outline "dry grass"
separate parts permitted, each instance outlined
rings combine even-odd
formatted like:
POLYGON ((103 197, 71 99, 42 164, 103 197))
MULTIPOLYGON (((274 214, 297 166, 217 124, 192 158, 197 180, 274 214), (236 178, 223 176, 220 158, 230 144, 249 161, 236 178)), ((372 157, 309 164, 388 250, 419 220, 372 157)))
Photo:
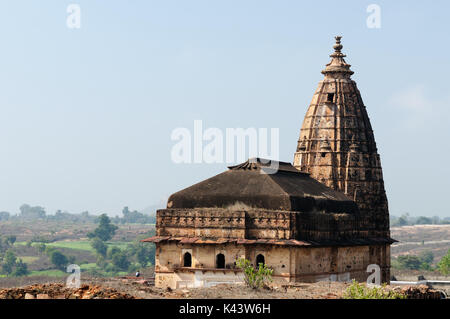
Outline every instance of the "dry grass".
POLYGON ((391 228, 391 237, 399 241, 391 246, 391 255, 395 257, 406 254, 412 254, 417 255, 424 251, 429 250, 435 255, 434 263, 437 263, 447 252, 450 248, 450 225, 417 225, 413 226, 395 227, 391 228))

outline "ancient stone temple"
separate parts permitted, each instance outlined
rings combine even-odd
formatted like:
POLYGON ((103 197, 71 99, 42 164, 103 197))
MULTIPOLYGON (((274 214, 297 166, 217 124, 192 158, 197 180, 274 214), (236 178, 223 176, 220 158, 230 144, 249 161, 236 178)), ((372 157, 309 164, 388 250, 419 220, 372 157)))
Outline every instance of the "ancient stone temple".
POLYGON ((344 59, 340 37, 336 37, 335 51, 331 56, 332 60, 322 72, 325 76, 319 85, 304 120, 293 164, 279 161, 277 171, 272 171, 273 165, 265 160, 251 159, 220 174, 171 195, 165 209, 157 210, 156 235, 143 241, 156 243, 155 272, 155 286, 173 288, 210 286, 219 283, 231 283, 242 282, 242 271, 236 267, 236 259, 244 257, 256 265, 262 262, 273 269, 274 280, 284 282, 311 282, 323 280, 352 280, 364 281, 368 278, 367 267, 372 264, 380 266, 382 282, 389 282, 390 258, 390 245, 394 242, 389 233, 389 218, 380 160, 368 115, 355 82, 350 78, 353 73, 344 59))
POLYGON ((295 168, 290 163, 278 162, 279 169, 274 173, 265 160, 251 159, 220 174, 178 192, 169 197, 166 209, 157 210, 156 235, 143 241, 156 243, 155 266, 155 286, 176 288, 211 286, 220 283, 231 283, 242 282, 242 271, 236 267, 236 259, 244 257, 256 265, 263 262, 274 270, 273 279, 279 282, 311 282, 323 280, 346 281, 353 279, 364 281, 368 278, 367 265, 376 264, 381 267, 383 281, 389 281, 389 260, 391 239, 387 237, 371 237, 369 227, 355 202, 342 193, 328 187, 295 168))
POLYGON ((377 151, 374 135, 366 109, 356 84, 351 78, 353 72, 344 59, 345 55, 342 52, 341 37, 337 36, 334 48, 335 52, 330 55, 331 59, 323 71, 324 79, 320 81, 304 119, 294 159, 294 166, 302 171, 310 173, 312 177, 331 188, 343 192, 357 203, 366 223, 364 227, 368 230, 368 236, 389 238, 389 220, 388 205, 384 185, 380 157, 377 151))

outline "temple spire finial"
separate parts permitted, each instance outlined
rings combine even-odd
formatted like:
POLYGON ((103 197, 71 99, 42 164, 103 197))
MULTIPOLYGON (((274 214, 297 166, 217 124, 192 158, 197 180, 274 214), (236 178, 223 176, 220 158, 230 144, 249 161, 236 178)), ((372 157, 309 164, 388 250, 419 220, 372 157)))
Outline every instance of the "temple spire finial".
POLYGON ((350 69, 350 65, 346 63, 344 59, 347 56, 341 52, 343 46, 341 43, 342 36, 335 36, 336 43, 333 47, 335 51, 329 56, 332 58, 331 62, 327 64, 325 70, 321 71, 324 75, 329 76, 333 78, 344 77, 349 77, 354 73, 350 69))
POLYGON ((343 47, 341 43, 342 36, 335 36, 336 44, 332 47, 334 48, 336 53, 341 53, 341 51, 343 47))

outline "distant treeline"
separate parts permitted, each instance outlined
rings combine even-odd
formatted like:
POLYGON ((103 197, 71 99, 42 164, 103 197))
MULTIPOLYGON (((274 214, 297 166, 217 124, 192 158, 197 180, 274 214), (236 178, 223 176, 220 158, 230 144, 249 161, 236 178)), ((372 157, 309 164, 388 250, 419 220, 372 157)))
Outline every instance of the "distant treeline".
MULTIPOLYGON (((99 215, 91 214, 87 211, 77 214, 70 213, 65 211, 58 210, 54 215, 47 214, 44 208, 39 206, 32 206, 25 204, 20 207, 20 212, 17 216, 4 211, 0 212, 0 221, 17 220, 36 221, 40 220, 55 221, 62 221, 78 223, 98 223, 99 215)), ((116 216, 111 218, 111 222, 118 224, 136 223, 139 224, 154 224, 156 220, 155 215, 141 213, 135 210, 131 212, 128 207, 124 207, 122 211, 122 216, 116 216)))
POLYGON ((442 218, 438 216, 428 217, 423 216, 415 217, 410 216, 408 215, 410 214, 406 213, 399 217, 395 216, 391 216, 390 219, 390 223, 392 227, 398 226, 419 225, 439 225, 450 224, 450 217, 448 217, 442 218))
POLYGON ((424 270, 431 271, 438 270, 444 275, 450 274, 450 250, 448 250, 447 254, 443 256, 439 262, 435 264, 433 263, 434 259, 434 255, 431 250, 426 250, 416 255, 409 254, 401 255, 396 258, 392 258, 391 264, 394 269, 424 270))

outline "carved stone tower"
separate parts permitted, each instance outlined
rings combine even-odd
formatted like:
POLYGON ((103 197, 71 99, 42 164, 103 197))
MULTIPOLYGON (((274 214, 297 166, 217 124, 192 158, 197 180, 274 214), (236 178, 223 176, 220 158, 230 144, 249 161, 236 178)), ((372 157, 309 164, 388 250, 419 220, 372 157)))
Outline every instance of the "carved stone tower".
POLYGON ((354 72, 350 70, 350 65, 346 63, 342 52, 341 37, 337 36, 330 62, 322 72, 324 79, 320 81, 304 119, 294 159, 294 166, 302 171, 309 172, 311 176, 329 187, 344 192, 347 196, 356 201, 364 217, 369 237, 389 238, 389 218, 388 205, 384 185, 380 157, 378 153, 373 132, 368 115, 355 81, 350 78, 354 72))

